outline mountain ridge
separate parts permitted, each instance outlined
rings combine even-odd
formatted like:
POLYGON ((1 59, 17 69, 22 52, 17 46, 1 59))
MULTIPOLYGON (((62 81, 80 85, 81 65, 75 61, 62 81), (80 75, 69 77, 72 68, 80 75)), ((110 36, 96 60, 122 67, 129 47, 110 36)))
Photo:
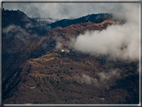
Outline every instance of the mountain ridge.
MULTIPOLYGON (((47 36, 51 34, 48 33, 49 31, 44 28, 44 26, 41 26, 39 30, 39 27, 37 27, 41 25, 31 27, 29 26, 27 29, 26 26, 27 24, 31 23, 30 25, 37 25, 38 23, 34 20, 30 18, 24 13, 22 11, 16 10, 18 11, 8 10, 4 10, 4 8, 2 12, 3 16, 2 15, 3 23, 3 39, 2 37, 3 41, 2 40, 3 44, 3 62, 5 66, 5 61, 6 61, 10 60, 7 58, 11 58, 15 56, 19 53, 21 52, 27 47, 31 44, 39 40, 40 41, 42 41, 44 37, 45 38, 50 38, 48 37, 43 36, 45 35, 47 36), (11 30, 8 30, 8 34, 5 26, 9 26, 10 22, 12 25, 11 27, 11 24, 9 28, 6 28, 11 30), (25 20, 25 16, 28 21, 23 20, 22 17, 23 16, 25 20), (32 33, 28 30, 32 30, 33 29, 35 30, 31 31, 34 33, 32 33), (35 29, 38 29, 37 32, 35 29), (9 17, 6 16, 9 15, 9 17), (23 34, 23 35, 20 34, 24 33, 23 34), (47 33, 49 34, 47 35, 46 35, 47 33), (20 22, 19 20, 20 17, 20 22), (44 33, 39 33, 42 32, 44 33), (41 35, 38 35, 39 34, 41 35)), ((53 45, 55 45, 55 43, 53 40, 53 45)), ((80 18, 76 19, 78 20, 82 19, 80 18)), ((92 15, 89 15, 86 17, 90 16, 92 15)), ((3 67, 4 69, 6 68, 4 67, 3 67)), ((58 26, 58 21, 57 24, 58 26)), ((47 41, 46 43, 48 44, 47 41)), ((104 18, 103 20, 105 20, 104 18)), ((40 42, 37 44, 39 44, 40 42)), ((85 16, 84 17, 85 19, 85 16)), ((43 47, 43 44, 42 45, 43 47)), ((46 44, 45 45, 46 47, 46 44)))

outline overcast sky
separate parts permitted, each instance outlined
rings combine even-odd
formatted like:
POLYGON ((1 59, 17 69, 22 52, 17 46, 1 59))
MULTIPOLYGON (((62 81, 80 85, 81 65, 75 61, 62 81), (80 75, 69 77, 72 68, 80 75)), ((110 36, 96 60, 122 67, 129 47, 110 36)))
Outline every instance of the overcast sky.
POLYGON ((3 8, 11 10, 16 10, 18 9, 24 12, 30 17, 46 17, 44 18, 50 17, 54 19, 58 19, 71 18, 76 18, 90 14, 95 13, 109 13, 113 11, 115 11, 121 8, 120 3, 3 3, 3 8))
MULTIPOLYGON (((87 15, 87 14, 100 13, 110 13, 119 10, 121 7, 120 3, 3 3, 3 8, 11 10, 16 10, 18 9, 22 11, 28 15, 30 17, 43 17, 45 18, 50 17, 54 19, 61 19, 72 18, 76 18, 87 15)), ((64 0, 51 0, 54 1, 66 1, 64 0)), ((127 1, 139 1, 137 0, 124 0, 127 1)), ((97 0, 87 0, 89 1, 99 1, 97 0)), ((29 0, 32 1, 40 1, 38 0, 29 0)), ((78 1, 76 0, 67 0, 70 1, 78 1)), ((109 1, 107 0, 98 0, 101 1, 109 1)), ((108 0, 111 1, 119 1, 117 0, 108 0)), ((86 0, 80 0, 82 1, 86 1, 86 0)), ((118 0, 121 1, 125 1, 123 0, 118 0)), ((8 0, 4 0, 2 1, 6 1, 8 0)), ((23 1, 25 0, 20 0, 23 1)), ((48 1, 50 0, 45 0, 48 1)), ((11 1, 13 0, 9 0, 11 1)))

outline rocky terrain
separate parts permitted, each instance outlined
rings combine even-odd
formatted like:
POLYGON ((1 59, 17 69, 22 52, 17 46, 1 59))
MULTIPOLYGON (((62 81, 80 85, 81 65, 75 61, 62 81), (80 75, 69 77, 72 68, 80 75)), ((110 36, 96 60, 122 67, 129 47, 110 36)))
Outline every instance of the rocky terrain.
MULTIPOLYGON (((3 85, 3 104, 25 104, 29 103, 36 104, 92 104, 139 104, 139 76, 136 72, 138 68, 137 66, 139 62, 137 61, 130 62, 128 61, 122 61, 120 60, 116 61, 106 58, 109 56, 93 56, 90 54, 86 54, 70 49, 67 42, 72 38, 76 38, 79 34, 83 34, 87 30, 92 31, 98 30, 100 31, 117 22, 110 16, 104 16, 98 19, 92 20, 93 15, 89 15, 87 21, 78 21, 70 23, 70 20, 67 25, 63 25, 64 20, 45 26, 51 26, 51 30, 43 29, 46 30, 43 35, 34 36, 34 39, 32 36, 35 32, 28 35, 23 36, 24 38, 31 36, 31 38, 26 40, 24 47, 18 39, 17 42, 13 39, 16 35, 11 36, 14 42, 12 42, 3 35, 3 85), (55 47, 58 41, 58 37, 62 39, 61 44, 62 42, 63 47, 58 49, 55 47), (16 47, 16 51, 10 51, 11 47, 16 47), (62 22, 61 27, 58 23, 62 22), (17 44, 20 47, 17 49, 17 44), (61 51, 65 48, 64 52, 61 51), (16 43, 16 46, 14 44, 16 43)), ((36 34, 41 31, 37 29, 36 34)), ((26 31, 28 29, 22 28, 26 31)))
POLYGON ((138 103, 138 74, 134 74, 137 68, 137 62, 130 63, 126 62, 110 62, 112 61, 105 62, 101 61, 106 59, 104 58, 96 58, 92 56, 79 53, 69 52, 71 53, 54 52, 50 52, 52 53, 47 53, 39 58, 31 59, 25 62, 13 76, 7 84, 3 84, 6 90, 3 90, 4 98, 4 103, 17 103, 21 104, 32 103, 37 104, 54 103, 58 104, 59 103, 82 104, 86 103, 90 104, 101 104, 99 103, 116 104, 127 103, 129 104, 138 103), (116 74, 113 75, 108 73, 109 68, 114 68, 116 74), (105 74, 110 77, 108 80, 105 76, 103 81, 101 76, 99 75, 105 74), (7 94, 7 92, 8 91, 11 93, 7 94), (119 72, 117 75, 117 70, 119 72))

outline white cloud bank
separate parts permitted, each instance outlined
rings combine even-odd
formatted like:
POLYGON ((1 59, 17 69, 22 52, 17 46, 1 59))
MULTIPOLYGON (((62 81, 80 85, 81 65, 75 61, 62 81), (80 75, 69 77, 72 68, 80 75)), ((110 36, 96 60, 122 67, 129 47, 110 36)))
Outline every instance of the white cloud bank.
POLYGON ((114 82, 115 79, 119 79, 121 76, 120 77, 120 72, 116 69, 114 70, 112 70, 108 72, 103 72, 97 73, 97 76, 100 78, 95 78, 94 76, 94 78, 89 76, 85 74, 80 75, 82 76, 77 75, 73 77, 78 81, 76 82, 83 84, 84 83, 89 85, 93 85, 98 87, 102 86, 101 87, 103 86, 107 88, 109 88, 110 84, 111 86, 110 82, 113 80, 114 82))
POLYGON ((37 34, 30 35, 27 31, 19 26, 17 26, 13 24, 11 25, 10 25, 2 29, 3 30, 3 34, 6 34, 4 35, 6 36, 2 37, 6 39, 12 37, 10 36, 15 36, 13 37, 22 41, 22 42, 26 42, 26 40, 30 39, 32 37, 36 38, 37 36, 37 34))
POLYGON ((112 26, 107 27, 107 29, 100 31, 90 31, 92 32, 86 31, 85 34, 81 34, 76 38, 74 43, 72 46, 75 50, 80 51, 85 53, 89 53, 95 55, 109 55, 113 58, 116 59, 133 60, 138 60, 139 58, 139 23, 140 25, 139 18, 140 18, 139 11, 139 4, 133 4, 129 3, 131 4, 122 4, 122 8, 123 7, 120 11, 114 13, 115 18, 126 20, 126 23, 122 25, 118 24, 110 25, 112 26))

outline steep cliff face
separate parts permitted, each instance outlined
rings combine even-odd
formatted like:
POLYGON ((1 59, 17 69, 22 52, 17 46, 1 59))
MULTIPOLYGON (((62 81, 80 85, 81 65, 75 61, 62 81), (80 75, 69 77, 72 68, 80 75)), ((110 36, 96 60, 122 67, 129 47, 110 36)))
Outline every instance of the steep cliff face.
MULTIPOLYGON (((94 31, 96 30, 100 31, 105 29, 110 26, 116 22, 107 14, 103 16, 99 15, 89 15, 85 17, 77 19, 71 20, 73 21, 65 20, 59 21, 46 26, 51 26, 50 31, 49 29, 42 35, 35 36, 33 34, 41 32, 46 29, 36 31, 33 26, 32 34, 27 30, 31 28, 32 23, 36 23, 32 19, 28 18, 25 14, 16 12, 19 14, 23 14, 23 17, 18 16, 21 21, 24 16, 27 17, 25 23, 19 21, 14 23, 16 25, 12 26, 4 23, 3 31, 6 26, 11 26, 7 29, 5 29, 5 33, 3 39, 3 56, 6 55, 3 59, 3 103, 6 104, 25 104, 29 103, 36 104, 38 103, 43 104, 52 104, 50 103, 63 104, 65 103, 70 104, 104 104, 138 103, 138 83, 138 74, 136 73, 138 61, 133 62, 125 61, 116 61, 106 58, 109 56, 93 56, 90 54, 84 54, 80 52, 75 51, 69 48, 68 41, 72 38, 76 38, 80 34, 84 34, 86 30, 90 31, 94 31), (57 42, 60 41, 62 48, 57 48, 57 42), (21 37, 21 35, 24 31, 27 33, 21 37), (94 16, 97 18, 93 20, 94 16), (66 49, 63 51, 59 49, 66 49), (9 31, 6 35, 6 33, 9 29, 9 31), (20 25, 19 23, 24 23, 20 25), (25 38, 21 40, 22 37, 25 38), (28 28, 24 27, 27 26, 28 28)), ((9 24, 10 23, 14 24, 10 20, 9 24)), ((9 20, 8 18, 3 20, 9 20)))

